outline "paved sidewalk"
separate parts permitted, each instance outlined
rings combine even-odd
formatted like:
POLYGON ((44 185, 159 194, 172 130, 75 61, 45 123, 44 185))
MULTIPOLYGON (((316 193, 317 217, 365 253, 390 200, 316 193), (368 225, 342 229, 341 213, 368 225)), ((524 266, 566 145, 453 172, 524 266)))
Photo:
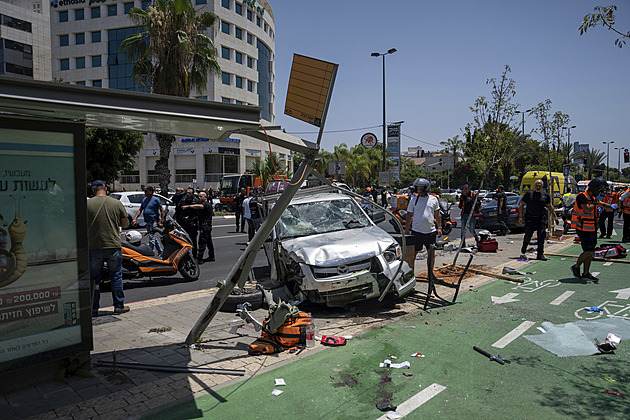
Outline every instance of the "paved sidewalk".
MULTIPOLYGON (((189 366, 220 369, 244 369, 248 377, 295 360, 320 350, 321 346, 305 350, 299 355, 285 352, 270 356, 248 356, 247 347, 259 334, 233 314, 219 312, 204 334, 200 343, 192 349, 182 344, 195 321, 208 304, 216 289, 209 289, 130 304, 131 312, 121 315, 113 315, 113 308, 103 308, 100 317, 93 320, 94 348, 91 361, 132 362, 170 366, 189 366)), ((243 380, 243 377, 226 375, 167 373, 138 370, 93 367, 94 378, 69 378, 69 384, 50 382, 0 397, 0 420, 25 418, 42 419, 105 419, 138 418, 164 409, 175 404, 243 380)), ((354 305, 348 310, 328 309, 302 304, 300 309, 312 312, 321 334, 336 335, 358 335, 391 322, 402 316, 422 310, 427 282, 418 282, 417 293, 399 304, 370 302, 354 305)), ((515 261, 520 255, 521 234, 499 238, 500 253, 476 253, 472 264, 493 267, 500 274, 503 264, 518 268, 528 263, 515 261)), ((483 275, 464 280, 461 292, 469 290, 494 280, 483 275)), ((437 251, 436 267, 453 260, 454 252, 437 251)), ((547 252, 557 252, 573 244, 571 239, 561 244, 547 244, 547 252)), ((447 298, 453 295, 454 289, 438 286, 440 295, 447 298)), ((426 270, 426 260, 416 260, 416 273, 426 270)), ((259 310, 253 312, 257 319, 262 319, 267 311, 259 310)), ((465 264, 469 258, 462 252, 457 263, 465 264)))

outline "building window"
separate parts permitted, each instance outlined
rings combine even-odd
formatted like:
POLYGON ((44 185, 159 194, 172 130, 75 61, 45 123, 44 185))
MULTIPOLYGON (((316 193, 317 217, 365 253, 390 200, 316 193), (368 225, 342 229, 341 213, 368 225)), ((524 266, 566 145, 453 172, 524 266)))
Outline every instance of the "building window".
POLYGON ((84 9, 76 9, 75 12, 75 21, 84 20, 84 9))
POLYGON ((124 14, 129 14, 131 9, 134 7, 134 3, 133 2, 123 3, 124 7, 124 14))
POLYGON ((256 18, 256 22, 257 26, 259 26, 260 28, 261 24, 261 19, 258 15, 256 18))
POLYGON ((253 92, 253 82, 250 80, 248 80, 247 83, 247 89, 249 92, 253 92))
POLYGON ((235 37, 242 40, 243 36, 242 32, 243 32, 241 28, 236 27, 235 30, 235 37))
POLYGON ((132 184, 136 183, 136 184, 140 182, 139 177, 139 170, 130 170, 122 172, 120 180, 121 185, 122 184, 132 184))
POLYGON ((96 55, 98 56, 92 56, 92 67, 101 67, 102 63, 102 59, 101 55, 96 55))
POLYGON ((146 11, 147 7, 152 4, 152 0, 143 0, 141 3, 141 9, 146 11))
POLYGON ((193 183, 193 182, 196 177, 196 169, 176 169, 175 180, 175 182, 188 183, 193 183))
POLYGON ((243 102, 239 100, 236 100, 235 103, 241 105, 243 104, 243 102))
POLYGON ((236 53, 235 51, 235 61, 240 64, 243 64, 243 54, 237 51, 236 53))
POLYGON ((91 39, 92 43, 96 43, 101 42, 101 32, 99 31, 93 31, 95 32, 91 32, 91 39))
POLYGON ((59 14, 59 22, 68 22, 68 11, 60 11, 59 14))
POLYGON ((76 69, 81 69, 85 68, 85 57, 78 57, 74 60, 76 60, 76 69))
POLYGON ((196 5, 203 5, 207 4, 207 0, 196 0, 196 5))
POLYGON ((0 24, 4 26, 10 27, 15 29, 27 32, 32 33, 32 24, 29 22, 9 16, 5 15, 0 15, 0 24))
POLYGON ((102 87, 102 80, 98 79, 100 80, 93 80, 92 82, 92 86, 95 87, 102 87))
POLYGON ((59 45, 62 46, 68 46, 69 44, 69 35, 60 35, 59 38, 59 45))
POLYGON ((108 16, 116 16, 117 14, 117 4, 113 4, 115 5, 108 5, 107 8, 108 16))
POLYGON ((223 58, 229 60, 230 60, 230 49, 225 47, 221 47, 222 57, 223 58))
POLYGON ((201 100, 207 100, 207 96, 196 96, 196 99, 201 100))
POLYGON ((85 33, 79 33, 75 34, 75 44, 78 45, 85 44, 85 33))
POLYGON ((248 56, 247 59, 247 65, 249 68, 253 68, 253 61, 252 57, 248 56))
POLYGON ((235 79, 235 84, 237 88, 243 88, 243 81, 242 77, 238 76, 236 76, 235 79))
POLYGON ((228 34, 230 34, 230 24, 224 21, 222 21, 221 25, 221 29, 223 33, 228 34))
POLYGON ((266 22, 264 24, 264 30, 267 34, 268 30, 268 26, 266 22))
POLYGON ((147 183, 150 184, 159 184, 159 176, 156 170, 152 169, 154 170, 147 170, 147 183))
POLYGON ((238 3, 235 3, 235 10, 236 14, 243 16, 242 15, 242 5, 238 3))
POLYGON ((69 70, 69 59, 61 59, 60 62, 60 69, 63 70, 69 70))
POLYGON ((248 9, 247 12, 247 18, 249 21, 253 21, 253 13, 252 11, 248 9))
POLYGON ((101 16, 101 10, 100 6, 98 7, 92 7, 91 10, 91 18, 93 19, 100 18, 101 16))
POLYGON ((253 45, 253 38, 252 34, 248 33, 247 36, 247 43, 253 45))
POLYGON ((84 81, 78 81, 77 80, 76 85, 82 86, 86 86, 86 82, 84 81))
POLYGON ((222 0, 221 3, 223 7, 229 9, 230 7, 230 0, 222 0))
POLYGON ((230 74, 228 73, 223 72, 222 75, 222 83, 225 85, 230 85, 230 74))
POLYGON ((222 103, 230 103, 230 99, 225 97, 222 97, 222 103))

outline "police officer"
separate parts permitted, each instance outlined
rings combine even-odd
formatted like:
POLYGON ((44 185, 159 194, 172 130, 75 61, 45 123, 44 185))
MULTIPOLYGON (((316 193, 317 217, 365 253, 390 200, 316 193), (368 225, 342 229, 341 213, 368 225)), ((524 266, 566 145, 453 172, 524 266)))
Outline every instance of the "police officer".
POLYGON ((547 259, 544 255, 544 245, 546 237, 547 219, 547 210, 551 215, 556 225, 559 221, 551 202, 551 198, 547 192, 543 189, 543 181, 539 179, 534 182, 534 190, 530 190, 525 193, 519 206, 519 223, 524 223, 525 234, 522 246, 520 259, 527 259, 525 254, 534 232, 537 232, 537 260, 541 260, 546 261, 547 259), (525 205, 527 206, 525 211, 525 205))
POLYGON ((621 206, 620 214, 623 214, 623 218, 624 220, 623 225, 622 242, 630 242, 630 188, 620 194, 618 199, 621 206))
POLYGON ((193 188, 188 188, 185 197, 179 201, 177 207, 179 211, 176 210, 177 216, 177 221, 188 234, 190 236, 193 246, 193 251, 196 256, 197 254, 197 216, 196 211, 190 208, 191 205, 200 203, 195 196, 193 188))
POLYGON ((215 256, 212 238, 212 219, 214 212, 211 205, 208 201, 207 193, 203 191, 199 193, 199 203, 187 205, 186 208, 197 211, 197 216, 199 235, 199 241, 197 257, 198 263, 202 264, 206 261, 215 262, 215 256), (208 257, 205 261, 203 257, 205 253, 206 245, 208 248, 208 257))

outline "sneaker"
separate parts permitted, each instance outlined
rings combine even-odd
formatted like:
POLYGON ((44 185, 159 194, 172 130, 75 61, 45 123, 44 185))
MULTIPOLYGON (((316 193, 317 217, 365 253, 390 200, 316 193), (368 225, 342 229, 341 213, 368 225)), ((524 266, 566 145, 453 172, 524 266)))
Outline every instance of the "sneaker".
POLYGON ((581 276, 583 280, 584 279, 590 280, 594 282, 598 282, 600 280, 594 276, 590 273, 585 273, 581 276))
POLYGON ((114 309, 114 314, 117 315, 125 313, 130 311, 130 307, 129 306, 125 306, 121 308, 118 308, 114 309))
POLYGON ((602 239, 600 238, 605 238, 605 235, 604 234, 600 234, 599 238, 602 239))
POLYGON ((519 258, 519 260, 527 260, 528 258, 525 254, 521 254, 519 258))
POLYGON ((611 235, 608 235, 604 238, 611 239, 611 235))
POLYGON ((579 268, 574 265, 572 265, 571 268, 572 273, 575 278, 581 280, 582 280, 582 276, 580 275, 579 268))
POLYGON ((538 255, 537 260, 545 261, 549 260, 544 256, 539 256, 538 255))

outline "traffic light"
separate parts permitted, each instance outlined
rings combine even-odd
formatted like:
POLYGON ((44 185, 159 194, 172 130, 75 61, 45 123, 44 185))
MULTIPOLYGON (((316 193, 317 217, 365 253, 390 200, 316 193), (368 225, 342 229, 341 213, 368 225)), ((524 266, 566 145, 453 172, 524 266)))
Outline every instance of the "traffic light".
POLYGON ((587 158, 585 155, 583 158, 583 162, 586 167, 587 165, 587 158))
POLYGON ((624 163, 630 163, 630 158, 629 153, 630 152, 626 151, 624 153, 624 163))

